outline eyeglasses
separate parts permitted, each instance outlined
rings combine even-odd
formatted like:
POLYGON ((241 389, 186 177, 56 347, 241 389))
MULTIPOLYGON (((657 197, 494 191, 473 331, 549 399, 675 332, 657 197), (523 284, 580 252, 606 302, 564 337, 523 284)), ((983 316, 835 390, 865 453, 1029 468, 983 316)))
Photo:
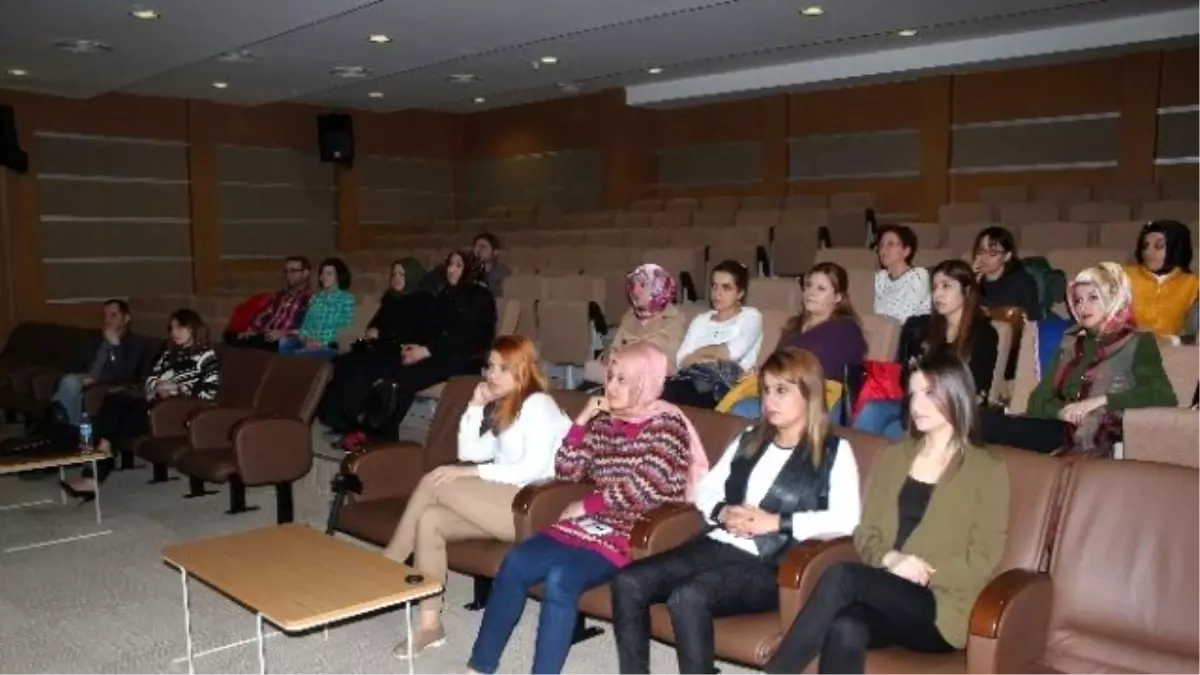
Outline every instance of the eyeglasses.
POLYGON ((975 257, 985 257, 991 259, 996 259, 1002 257, 1007 252, 1002 249, 977 249, 974 253, 975 257))
POLYGON ((300 274, 304 272, 303 268, 297 268, 286 267, 284 271, 288 274, 300 274))

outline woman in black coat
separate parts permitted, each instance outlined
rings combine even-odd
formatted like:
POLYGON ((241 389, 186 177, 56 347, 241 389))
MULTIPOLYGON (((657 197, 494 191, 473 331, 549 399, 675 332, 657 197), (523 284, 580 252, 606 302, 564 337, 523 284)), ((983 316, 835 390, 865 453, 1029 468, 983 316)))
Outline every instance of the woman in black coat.
POLYGON ((457 375, 479 374, 485 364, 496 331, 496 310, 494 296, 483 283, 483 267, 470 251, 455 251, 447 256, 444 276, 436 280, 439 286, 434 293, 427 314, 429 321, 424 340, 402 344, 398 358, 378 374, 383 382, 374 385, 374 400, 368 405, 379 405, 379 410, 371 411, 364 433, 348 434, 343 441, 343 448, 352 449, 361 446, 368 438, 378 441, 398 441, 399 427, 419 392, 457 375))

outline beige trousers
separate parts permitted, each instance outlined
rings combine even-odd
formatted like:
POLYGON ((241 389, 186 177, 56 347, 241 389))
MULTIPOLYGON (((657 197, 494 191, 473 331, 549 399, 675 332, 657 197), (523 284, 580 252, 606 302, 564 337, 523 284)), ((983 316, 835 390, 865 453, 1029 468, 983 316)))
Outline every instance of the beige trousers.
MULTIPOLYGON (((384 553, 390 559, 403 562, 412 554, 414 567, 426 575, 444 583, 448 574, 447 543, 472 539, 494 539, 511 542, 515 540, 515 527, 511 504, 521 487, 477 478, 462 478, 434 486, 426 474, 410 498, 405 512, 384 553)), ((421 602, 422 611, 441 611, 443 604, 442 595, 421 602)))

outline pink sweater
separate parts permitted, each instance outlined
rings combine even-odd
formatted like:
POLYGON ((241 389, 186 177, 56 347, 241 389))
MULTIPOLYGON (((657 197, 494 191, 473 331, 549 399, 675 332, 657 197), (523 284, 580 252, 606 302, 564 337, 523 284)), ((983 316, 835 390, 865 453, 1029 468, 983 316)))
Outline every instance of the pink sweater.
POLYGON ((663 504, 684 500, 690 460, 689 434, 683 419, 675 413, 656 416, 640 424, 628 424, 600 412, 585 427, 573 426, 556 455, 556 478, 565 481, 594 483, 596 490, 582 501, 586 516, 557 522, 546 530, 546 534, 563 543, 596 551, 619 568, 630 562, 629 543, 632 528, 642 515, 663 504))

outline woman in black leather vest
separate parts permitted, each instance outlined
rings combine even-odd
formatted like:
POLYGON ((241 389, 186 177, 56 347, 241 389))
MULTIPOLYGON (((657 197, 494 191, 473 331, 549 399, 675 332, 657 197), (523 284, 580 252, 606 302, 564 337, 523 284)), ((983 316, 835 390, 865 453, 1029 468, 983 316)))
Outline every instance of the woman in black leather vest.
POLYGON ((785 349, 773 353, 761 368, 762 419, 734 441, 696 490, 696 506, 709 526, 707 532, 675 549, 636 562, 620 572, 612 583, 615 633, 621 673, 649 673, 650 604, 666 602, 673 626, 680 673, 714 673, 713 618, 775 610, 778 606, 777 566, 792 544, 807 539, 849 535, 858 523, 860 512, 858 467, 848 442, 828 434, 829 420, 824 405, 824 375, 817 358, 805 350, 785 349))

